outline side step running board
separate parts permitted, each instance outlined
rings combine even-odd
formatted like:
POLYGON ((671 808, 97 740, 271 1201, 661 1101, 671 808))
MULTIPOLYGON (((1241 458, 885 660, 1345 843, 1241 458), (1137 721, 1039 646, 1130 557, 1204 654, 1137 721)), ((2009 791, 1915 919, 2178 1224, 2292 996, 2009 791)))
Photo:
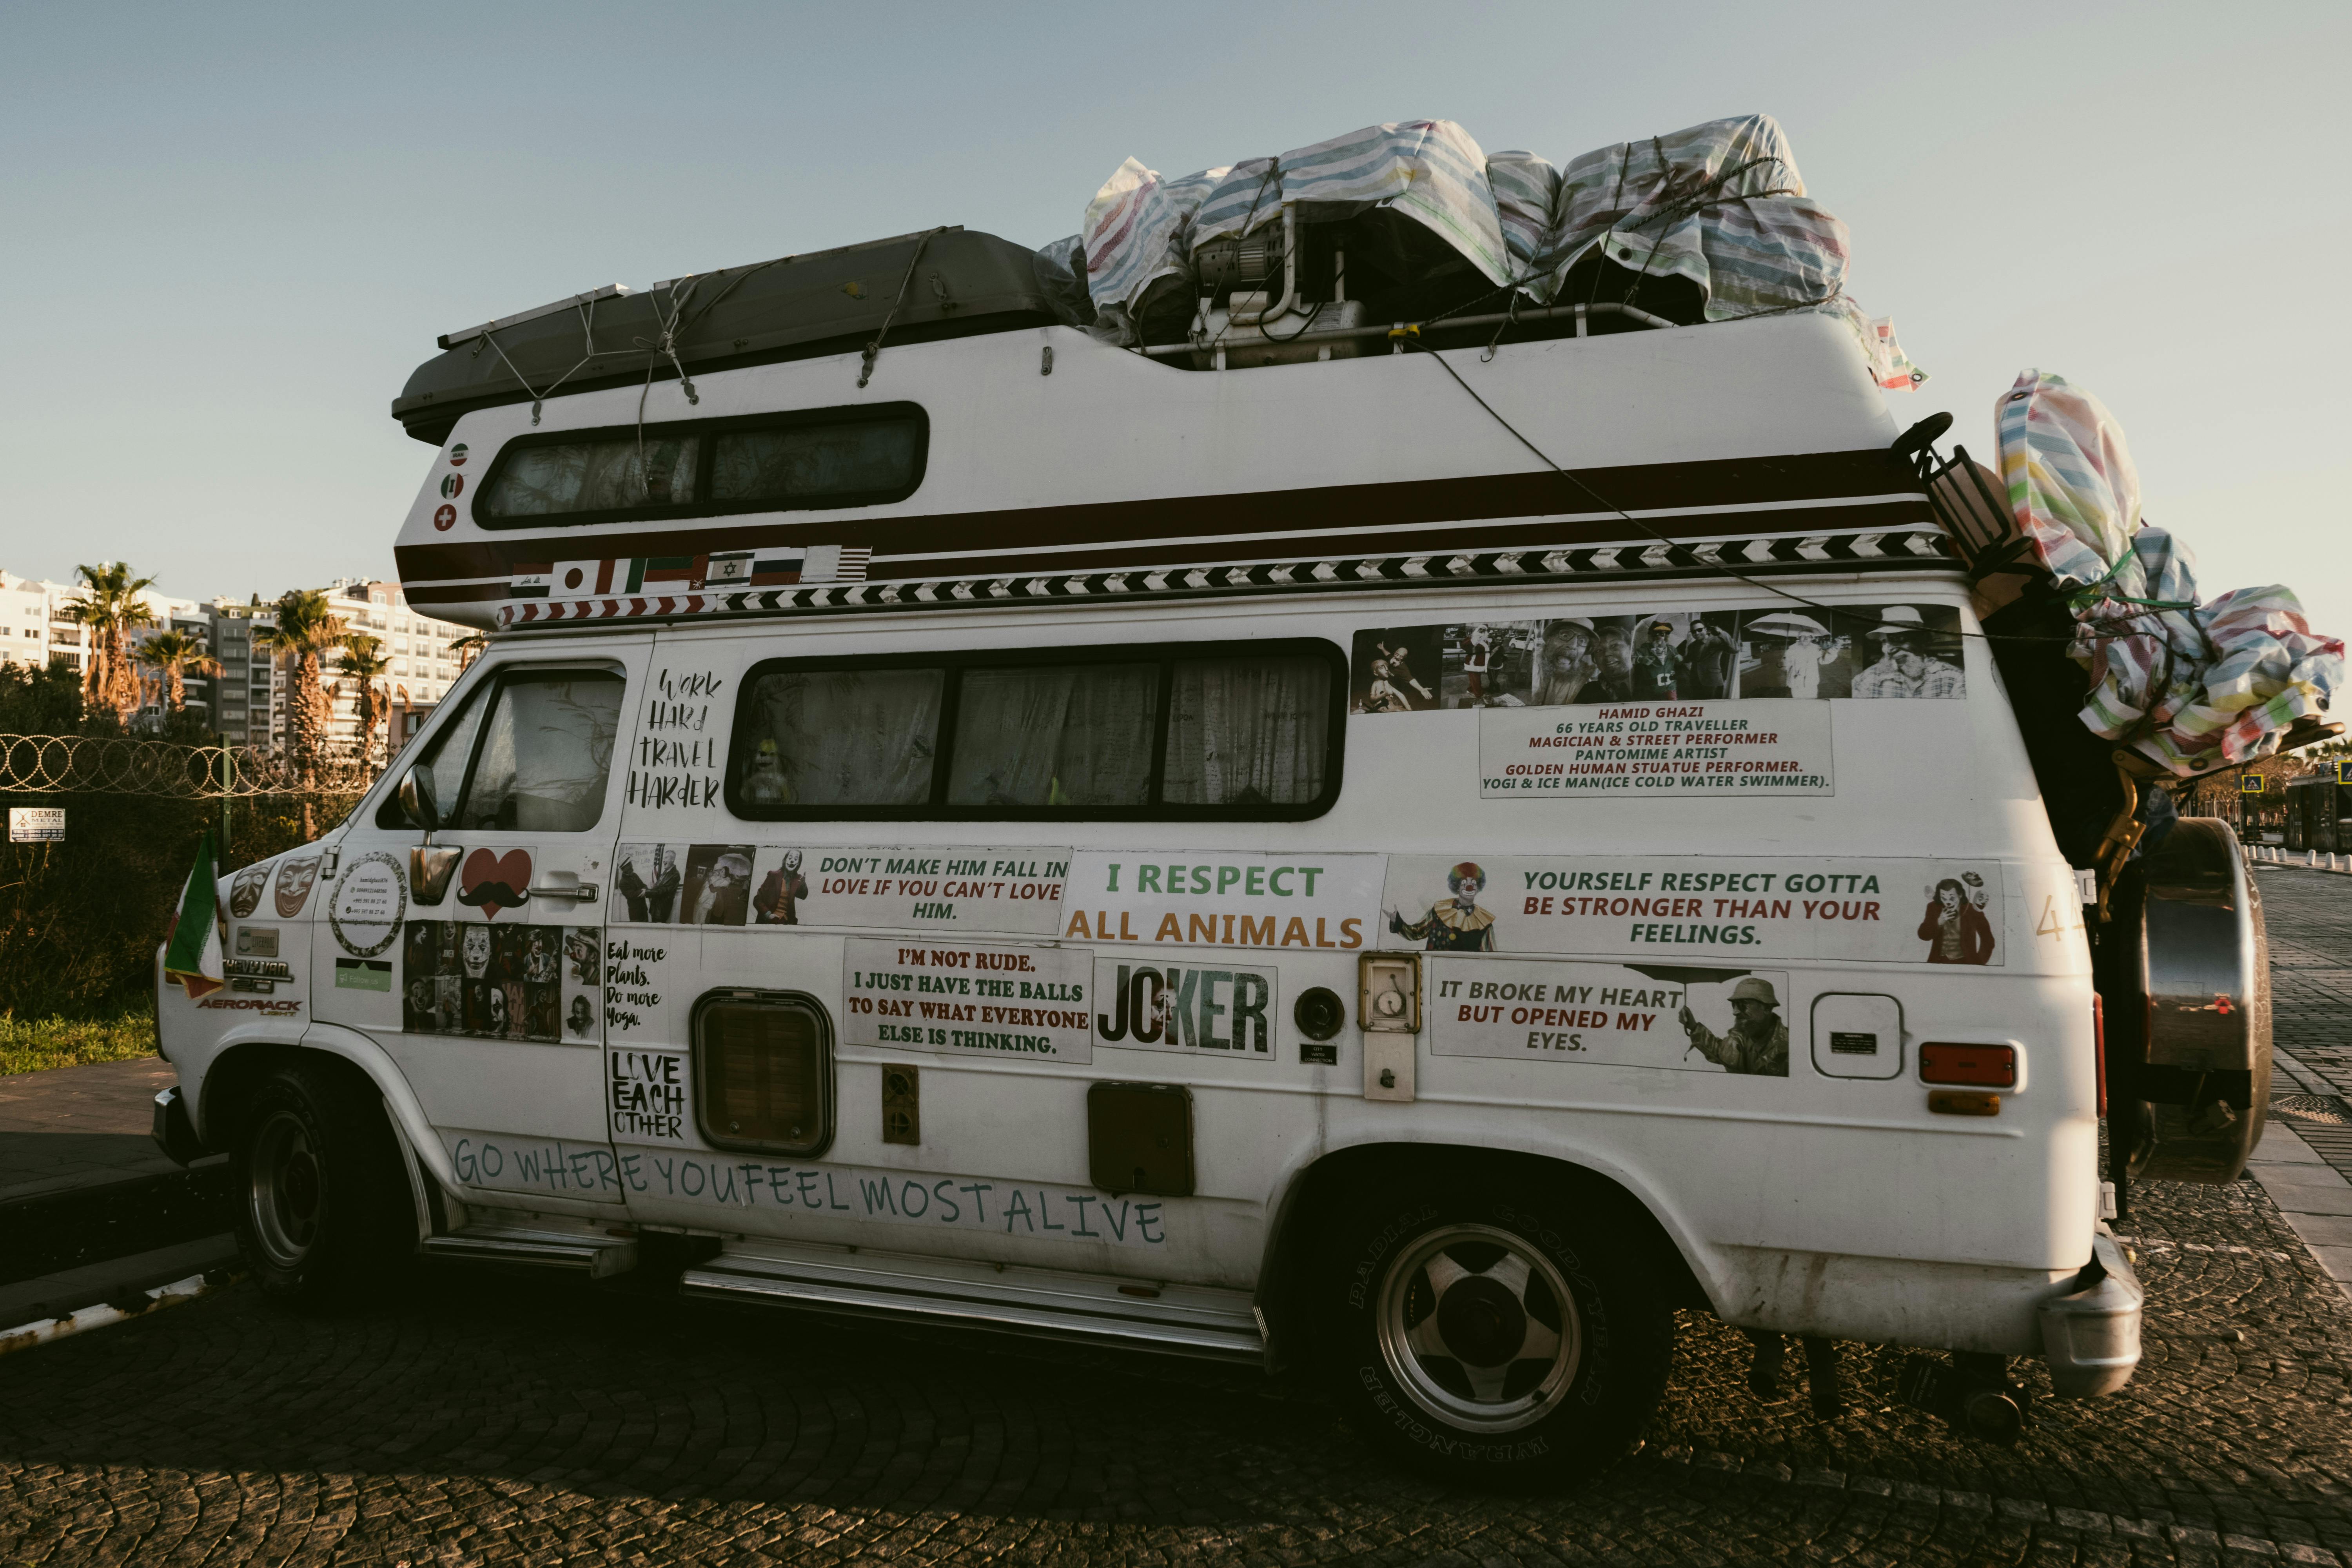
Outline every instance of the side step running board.
POLYGON ((604 1278, 629 1271, 637 1262, 636 1242, 632 1238, 507 1226, 474 1226, 451 1234, 425 1237, 420 1247, 427 1257, 465 1261, 499 1263, 583 1271, 593 1278, 604 1278))
POLYGON ((1182 1353, 1255 1362, 1265 1349, 1248 1293, 971 1262, 770 1242, 757 1253, 726 1252, 683 1274, 680 1289, 688 1296, 793 1304, 854 1315, 932 1319, 982 1329, 1094 1342, 1138 1343, 1182 1353))

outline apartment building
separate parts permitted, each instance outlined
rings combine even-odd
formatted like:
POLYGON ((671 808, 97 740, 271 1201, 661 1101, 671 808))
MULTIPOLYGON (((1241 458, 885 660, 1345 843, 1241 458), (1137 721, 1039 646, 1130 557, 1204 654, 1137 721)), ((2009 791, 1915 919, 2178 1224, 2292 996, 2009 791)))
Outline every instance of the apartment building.
MULTIPOLYGON (((81 674, 86 670, 90 652, 90 632, 75 618, 73 608, 83 597, 83 586, 24 577, 0 568, 0 662, 33 666, 57 663, 81 674)), ((208 605, 148 589, 140 595, 153 622, 131 633, 133 651, 149 637, 168 627, 209 637, 212 612, 208 605)), ((193 677, 187 683, 188 708, 208 719, 214 695, 207 681, 193 677)), ((161 719, 161 692, 142 710, 142 717, 161 719)))
MULTIPOLYGON (((276 625, 274 601, 222 597, 205 603, 150 591, 142 595, 155 623, 132 632, 133 647, 167 627, 202 637, 220 667, 217 676, 189 675, 184 686, 186 709, 232 743, 270 751, 287 742, 291 669, 257 637, 276 625)), ((474 634, 469 628, 412 612, 397 582, 349 576, 321 589, 349 631, 377 637, 390 668, 379 683, 390 699, 389 718, 377 731, 376 745, 396 751, 416 733, 464 668, 455 643, 474 634)), ((69 607, 82 596, 79 586, 22 577, 0 569, 0 663, 59 664, 81 673, 89 658, 88 631, 73 619, 69 607)), ((338 673, 336 655, 322 659, 322 674, 334 708, 331 736, 347 742, 358 740, 359 683, 338 673)), ((139 717, 152 725, 162 721, 162 693, 158 689, 139 717)))

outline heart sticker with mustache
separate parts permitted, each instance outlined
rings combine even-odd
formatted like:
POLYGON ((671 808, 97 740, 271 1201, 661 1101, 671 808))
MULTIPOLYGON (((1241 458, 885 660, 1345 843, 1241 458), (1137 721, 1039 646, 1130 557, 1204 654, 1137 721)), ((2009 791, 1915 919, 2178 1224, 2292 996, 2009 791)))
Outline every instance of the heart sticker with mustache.
POLYGON ((499 910, 520 908, 528 901, 532 862, 528 850, 510 850, 501 857, 486 847, 474 849, 464 861, 459 873, 459 888, 456 897, 460 904, 482 909, 487 918, 494 920, 499 910))

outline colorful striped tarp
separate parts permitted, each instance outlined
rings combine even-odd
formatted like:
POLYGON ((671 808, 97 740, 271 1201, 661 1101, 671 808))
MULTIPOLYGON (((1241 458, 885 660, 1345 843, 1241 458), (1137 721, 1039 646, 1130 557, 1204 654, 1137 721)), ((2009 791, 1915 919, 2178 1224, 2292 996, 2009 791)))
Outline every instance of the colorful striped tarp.
POLYGON ((2181 776, 2274 752, 2296 719, 2324 712, 2345 679, 2345 644, 2312 632, 2294 593, 2282 585, 2237 590, 2200 605, 2192 562, 2166 531, 2142 525, 2138 478, 2120 426, 2095 396, 2056 376, 2028 369, 1995 408, 2001 474, 2013 514, 2044 565, 2074 594, 2077 635, 2068 652, 2090 672, 2093 687, 2081 717, 2093 732, 2132 747, 2181 776))
POLYGON ((1720 120, 1584 153, 1561 171, 1530 152, 1486 154, 1458 123, 1426 120, 1378 124, 1286 153, 1169 180, 1129 157, 1089 203, 1083 230, 1088 289, 1107 335, 1129 342, 1147 294, 1168 279, 1193 279, 1201 247, 1281 222, 1286 204, 1296 204, 1301 221, 1326 221, 1380 205, 1405 214, 1444 239, 1499 288, 1514 288, 1537 303, 1560 302, 1570 270, 1598 250, 1621 268, 1687 279, 1700 290, 1708 321, 1789 310, 1825 310, 1847 321, 1883 387, 1907 388, 1926 378, 1902 353, 1886 318, 1869 318, 1844 293, 1851 246, 1844 225, 1809 198, 1781 127, 1768 115, 1720 120))

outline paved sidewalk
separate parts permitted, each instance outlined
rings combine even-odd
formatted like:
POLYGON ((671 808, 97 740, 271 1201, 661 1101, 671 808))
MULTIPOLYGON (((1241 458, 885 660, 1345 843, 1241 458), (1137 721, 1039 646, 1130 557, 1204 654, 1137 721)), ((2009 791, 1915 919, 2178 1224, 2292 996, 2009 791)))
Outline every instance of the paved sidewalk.
POLYGON ((159 1058, 146 1058, 0 1077, 0 1203, 179 1170, 152 1142, 152 1095, 177 1081, 176 1069, 159 1058))

